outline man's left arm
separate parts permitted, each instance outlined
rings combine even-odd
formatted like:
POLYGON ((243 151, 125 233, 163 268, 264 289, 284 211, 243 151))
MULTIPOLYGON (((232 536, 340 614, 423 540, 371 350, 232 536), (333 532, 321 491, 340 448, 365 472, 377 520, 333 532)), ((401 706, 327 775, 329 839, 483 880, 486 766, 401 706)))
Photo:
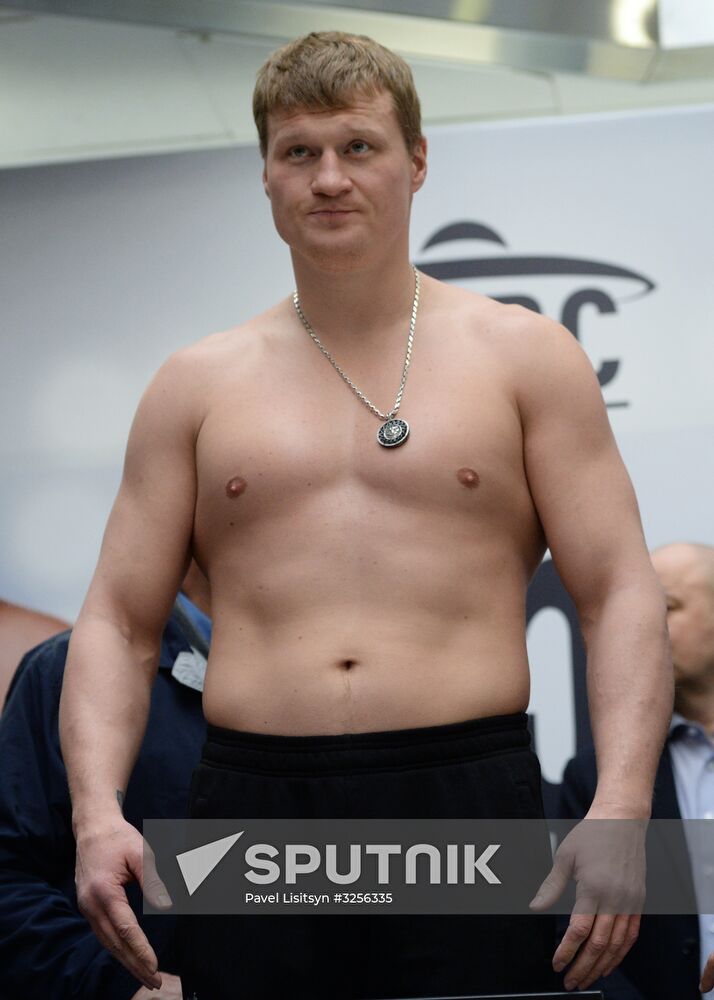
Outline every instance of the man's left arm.
MULTIPOLYGON (((587 653, 588 700, 598 767, 598 780, 593 802, 586 817, 645 821, 650 817, 653 783, 672 710, 673 680, 664 595, 649 558, 634 492, 614 439, 595 372, 580 345, 566 329, 545 318, 531 314, 520 316, 517 399, 523 430, 524 463, 529 486, 556 567, 576 606, 587 653)), ((619 962, 636 938, 640 918, 610 915, 588 920, 575 916, 556 956, 556 964, 566 965, 581 943, 585 942, 565 981, 584 987, 619 962)))

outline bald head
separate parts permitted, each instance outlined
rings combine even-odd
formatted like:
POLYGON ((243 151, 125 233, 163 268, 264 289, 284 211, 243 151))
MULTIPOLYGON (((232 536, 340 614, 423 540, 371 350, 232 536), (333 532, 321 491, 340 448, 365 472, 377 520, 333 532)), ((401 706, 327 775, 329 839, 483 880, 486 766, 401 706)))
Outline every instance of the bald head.
POLYGON ((668 621, 677 685, 714 686, 714 547, 695 543, 672 543, 656 549, 651 553, 653 565, 667 595, 668 621))
POLYGON ((654 567, 660 578, 685 578, 695 581, 708 588, 714 602, 714 546, 697 543, 671 543, 655 549, 651 552, 651 557, 654 567))

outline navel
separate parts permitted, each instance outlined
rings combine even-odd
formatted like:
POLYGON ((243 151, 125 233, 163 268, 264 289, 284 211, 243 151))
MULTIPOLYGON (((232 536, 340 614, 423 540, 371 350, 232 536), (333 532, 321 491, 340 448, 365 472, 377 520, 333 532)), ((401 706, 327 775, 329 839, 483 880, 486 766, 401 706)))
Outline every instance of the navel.
POLYGON ((225 491, 228 498, 233 499, 239 497, 247 489, 247 483, 241 476, 235 476, 226 484, 225 491))
POLYGON ((457 478, 461 484, 468 488, 473 489, 477 488, 480 483, 480 477, 476 471, 468 467, 461 467, 456 474, 457 478))
POLYGON ((339 665, 345 669, 345 670, 349 670, 353 667, 359 662, 354 659, 346 658, 341 660, 339 665))

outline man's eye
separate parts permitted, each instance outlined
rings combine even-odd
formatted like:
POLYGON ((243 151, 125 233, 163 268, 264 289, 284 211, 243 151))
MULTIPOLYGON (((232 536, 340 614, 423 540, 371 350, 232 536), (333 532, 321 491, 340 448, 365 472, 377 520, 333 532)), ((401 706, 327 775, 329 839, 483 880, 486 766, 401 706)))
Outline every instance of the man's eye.
POLYGON ((369 149, 369 144, 362 140, 356 140, 350 143, 349 149, 353 151, 358 153, 363 152, 369 149))
POLYGON ((288 152, 288 157, 298 159, 303 158, 309 153, 308 149, 304 146, 296 146, 291 148, 288 152))

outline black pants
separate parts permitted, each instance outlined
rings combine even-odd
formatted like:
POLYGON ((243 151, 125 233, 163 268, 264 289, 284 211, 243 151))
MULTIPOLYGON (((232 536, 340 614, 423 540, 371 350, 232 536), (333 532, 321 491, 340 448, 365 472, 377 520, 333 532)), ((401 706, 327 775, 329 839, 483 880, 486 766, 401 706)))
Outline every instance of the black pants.
MULTIPOLYGON (((195 916, 180 918, 179 947, 184 1000, 267 1000, 356 1000, 549 990, 557 984, 550 965, 555 945, 554 917, 545 916, 406 915, 364 914, 195 916)), ((193 777, 190 808, 192 818, 542 818, 539 761, 531 750, 525 715, 517 714, 423 728, 370 733, 291 737, 238 732, 209 726, 203 757, 193 777)))

